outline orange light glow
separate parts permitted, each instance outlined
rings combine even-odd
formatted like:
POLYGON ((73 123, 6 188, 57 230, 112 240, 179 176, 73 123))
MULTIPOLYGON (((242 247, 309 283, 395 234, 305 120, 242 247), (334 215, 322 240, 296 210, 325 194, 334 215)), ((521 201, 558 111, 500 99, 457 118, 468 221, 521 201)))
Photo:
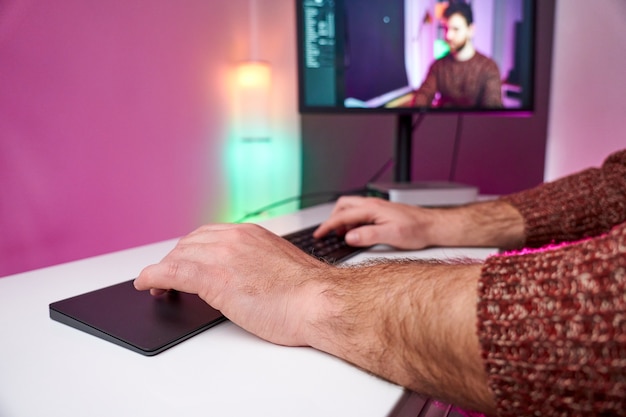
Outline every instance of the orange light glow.
POLYGON ((435 4, 435 9, 434 13, 437 20, 441 20, 443 17, 444 13, 447 8, 449 4, 448 2, 439 2, 435 4))
POLYGON ((248 88, 269 88, 271 83, 271 70, 269 64, 262 62, 243 62, 237 68, 237 83, 239 87, 248 88))

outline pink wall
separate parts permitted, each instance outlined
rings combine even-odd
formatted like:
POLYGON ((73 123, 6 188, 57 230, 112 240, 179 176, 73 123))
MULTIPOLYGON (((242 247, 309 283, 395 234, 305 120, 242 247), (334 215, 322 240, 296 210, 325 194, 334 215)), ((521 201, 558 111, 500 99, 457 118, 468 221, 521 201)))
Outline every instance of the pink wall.
MULTIPOLYGON (((228 126, 227 72, 233 63, 246 57, 248 16, 246 0, 220 1, 190 0, 181 3, 166 0, 134 1, 127 0, 38 2, 31 0, 5 0, 0 3, 0 276, 178 236, 207 221, 219 220, 226 209, 223 155, 228 126)), ((288 7, 281 12, 289 19, 293 11, 288 7)))
MULTIPOLYGON (((234 63, 248 57, 248 0, 129 1, 125 0, 36 2, 32 0, 1 0, 0 5, 0 276, 182 235, 205 221, 225 220, 229 209, 223 156, 229 128, 227 73, 234 63)), ((625 145, 621 124, 624 92, 621 73, 624 54, 603 54, 603 50, 623 51, 620 18, 626 11, 623 0, 606 0, 600 9, 594 1, 568 0, 557 7, 546 176, 553 177, 599 162, 608 151, 625 145), (598 110, 591 119, 589 101, 598 110), (589 17, 580 28, 581 16, 589 17), (594 85, 580 91, 579 85, 594 85)), ((288 131, 285 137, 297 137, 298 116, 294 114, 295 86, 293 3, 283 0, 257 0, 261 16, 260 58, 271 60, 277 82, 273 112, 285 113, 279 127, 288 131)), ((515 178, 501 177, 493 189, 510 187, 515 178)), ((361 169, 357 180, 364 181, 370 174, 361 169)), ((394 126, 385 121, 378 130, 386 131, 394 126)), ((505 153, 488 145, 491 153, 505 153)), ((508 165, 492 168, 506 171, 508 165)))

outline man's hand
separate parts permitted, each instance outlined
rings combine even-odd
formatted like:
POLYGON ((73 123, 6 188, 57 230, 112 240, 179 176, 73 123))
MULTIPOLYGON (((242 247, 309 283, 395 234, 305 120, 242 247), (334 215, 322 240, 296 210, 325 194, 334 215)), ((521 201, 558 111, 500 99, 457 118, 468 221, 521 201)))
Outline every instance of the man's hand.
POLYGON ((424 261, 377 261, 358 266, 335 267, 316 260, 280 237, 256 225, 249 224, 229 225, 206 225, 180 240, 176 246, 160 263, 145 268, 134 282, 138 290, 176 290, 196 294, 239 326, 271 342, 292 346, 309 346, 334 355, 382 377, 417 391, 464 406, 485 411, 492 410, 493 401, 487 387, 476 330, 476 291, 481 265, 477 263, 450 264, 424 261))
POLYGON ((313 235, 319 238, 334 230, 341 234, 345 234, 345 241, 352 246, 370 246, 376 244, 387 244, 400 249, 420 249, 433 244, 433 240, 429 235, 432 225, 436 223, 436 216, 434 211, 404 204, 394 203, 379 198, 347 196, 339 198, 329 218, 321 224, 313 235))
POLYGON ((316 309, 324 307, 324 302, 318 296, 324 289, 318 277, 328 277, 335 268, 313 259, 282 238, 256 225, 250 224, 223 224, 203 226, 180 240, 174 249, 158 264, 146 267, 135 281, 135 287, 139 290, 150 290, 154 293, 170 289, 197 294, 210 305, 219 310, 232 321, 247 330, 277 344, 290 345, 308 345, 306 326, 314 318, 316 309))
POLYGON ((499 200, 483 202, 448 208, 426 208, 391 202, 377 198, 352 196, 339 198, 329 218, 315 231, 314 236, 320 238, 333 230, 345 235, 346 242, 353 246, 370 246, 376 244, 386 244, 401 249, 420 249, 431 246, 449 246, 514 248, 522 246, 524 239, 524 227, 523 220, 519 212, 507 202, 499 200))

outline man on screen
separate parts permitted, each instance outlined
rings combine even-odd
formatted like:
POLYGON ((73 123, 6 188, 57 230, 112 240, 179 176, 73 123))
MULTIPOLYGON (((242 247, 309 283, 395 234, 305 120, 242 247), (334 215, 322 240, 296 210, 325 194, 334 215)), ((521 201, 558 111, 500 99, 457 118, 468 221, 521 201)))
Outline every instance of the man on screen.
POLYGON ((443 13, 443 25, 445 32, 445 40, 449 46, 450 50, 449 54, 433 63, 423 84, 412 95, 410 105, 416 107, 495 108, 502 108, 501 85, 499 69, 494 61, 476 50, 473 44, 474 31, 473 14, 470 5, 462 2, 450 4, 443 13))

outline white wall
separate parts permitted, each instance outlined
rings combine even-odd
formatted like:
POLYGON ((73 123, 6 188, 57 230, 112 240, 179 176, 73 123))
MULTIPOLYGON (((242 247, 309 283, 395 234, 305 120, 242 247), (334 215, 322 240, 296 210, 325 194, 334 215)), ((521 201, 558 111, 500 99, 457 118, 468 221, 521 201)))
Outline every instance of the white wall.
POLYGON ((626 0, 558 0, 556 6, 555 36, 552 75, 552 82, 545 179, 551 180, 587 167, 599 165, 610 152, 626 147, 626 37, 623 32, 626 21, 626 0))

